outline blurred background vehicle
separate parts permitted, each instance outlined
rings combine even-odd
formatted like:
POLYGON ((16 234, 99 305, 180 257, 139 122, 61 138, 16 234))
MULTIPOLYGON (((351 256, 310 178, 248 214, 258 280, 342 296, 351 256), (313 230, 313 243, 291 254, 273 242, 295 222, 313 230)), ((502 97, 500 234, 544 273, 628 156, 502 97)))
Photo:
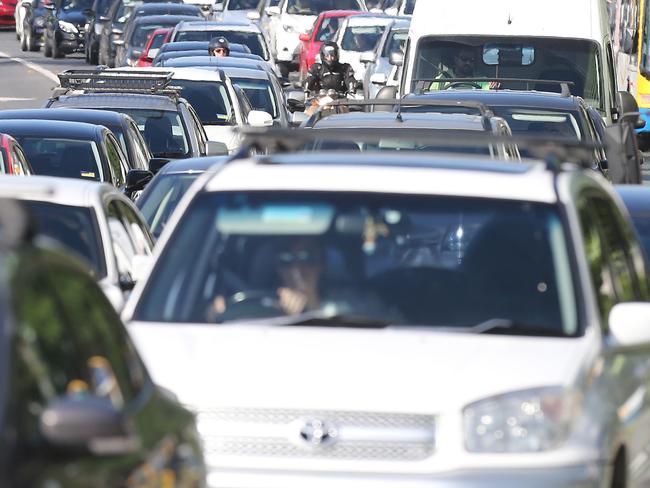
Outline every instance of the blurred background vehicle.
POLYGON ((85 58, 87 63, 94 65, 98 64, 99 58, 99 45, 101 32, 109 20, 108 15, 112 0, 94 0, 88 18, 88 22, 85 29, 85 58))
POLYGON ((392 56, 399 54, 403 55, 405 44, 408 37, 408 32, 410 21, 405 19, 400 19, 392 22, 385 30, 373 53, 360 55, 360 62, 365 65, 366 70, 363 79, 363 90, 365 98, 375 98, 382 87, 387 85, 393 69, 393 66, 390 61, 392 56))
POLYGON ((16 23, 15 15, 15 11, 17 7, 17 0, 4 0, 0 5, 0 26, 6 26, 15 27, 15 21, 16 23))
POLYGON ((16 32, 21 44, 21 51, 39 51, 43 44, 43 37, 45 17, 48 12, 44 5, 51 0, 34 0, 30 1, 24 1, 17 5, 15 12, 16 32))
POLYGON ((43 6, 47 9, 44 19, 43 45, 45 57, 60 58, 67 54, 85 51, 86 26, 89 16, 92 11, 93 0, 53 0, 43 6))
POLYGON ((10 175, 29 176, 33 172, 25 154, 20 145, 13 137, 7 134, 0 133, 0 173, 10 175))
POLYGON ((140 58, 135 65, 138 67, 150 67, 153 65, 153 61, 162 45, 168 42, 172 32, 172 28, 161 28, 153 31, 149 38, 140 58))

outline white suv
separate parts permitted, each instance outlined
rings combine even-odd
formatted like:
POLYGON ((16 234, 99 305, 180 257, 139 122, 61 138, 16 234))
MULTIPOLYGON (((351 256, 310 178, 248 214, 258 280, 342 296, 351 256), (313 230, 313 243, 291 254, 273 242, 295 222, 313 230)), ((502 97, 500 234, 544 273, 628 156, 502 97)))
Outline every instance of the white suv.
POLYGON ((556 487, 563 486, 600 487, 640 485, 650 474, 647 462, 650 366, 650 296, 646 263, 624 208, 610 185, 595 173, 570 166, 557 170, 539 162, 514 164, 483 160, 479 156, 411 155, 403 152, 362 154, 357 153, 276 155, 235 161, 202 176, 185 197, 160 238, 149 280, 138 285, 124 311, 130 330, 156 383, 172 391, 196 412, 210 470, 209 484, 220 487, 445 486, 556 487))

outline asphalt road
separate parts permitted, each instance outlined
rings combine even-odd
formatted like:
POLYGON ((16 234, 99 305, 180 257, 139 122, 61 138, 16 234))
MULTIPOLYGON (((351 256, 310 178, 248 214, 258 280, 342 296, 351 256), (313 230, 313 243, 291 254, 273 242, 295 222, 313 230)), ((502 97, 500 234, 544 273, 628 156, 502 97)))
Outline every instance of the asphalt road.
POLYGON ((42 52, 22 52, 14 30, 0 30, 0 109, 29 108, 40 108, 48 98, 51 91, 58 83, 56 76, 57 73, 66 69, 87 67, 82 54, 71 55, 61 59, 45 58, 42 52))

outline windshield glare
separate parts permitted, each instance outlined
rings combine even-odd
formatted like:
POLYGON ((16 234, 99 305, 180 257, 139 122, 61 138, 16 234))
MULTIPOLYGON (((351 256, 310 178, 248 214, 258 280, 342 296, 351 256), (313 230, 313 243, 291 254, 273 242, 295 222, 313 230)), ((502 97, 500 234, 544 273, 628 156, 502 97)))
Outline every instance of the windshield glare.
POLYGON ((361 6, 357 0, 288 0, 286 11, 288 14, 301 15, 318 15, 324 11, 335 10, 362 10, 361 6))
POLYGON ((47 138, 32 136, 16 137, 33 169, 34 174, 72 178, 87 179, 98 181, 105 181, 98 149, 95 141, 47 138))
POLYGON ((185 129, 178 113, 173 111, 138 109, 132 109, 114 108, 113 110, 126 114, 132 117, 136 123, 141 133, 148 145, 154 157, 180 158, 189 156, 189 146, 185 129))
POLYGON ((57 241, 90 264, 97 278, 105 277, 106 272, 96 219, 91 209, 36 201, 22 201, 37 221, 39 233, 57 241))
POLYGON ((400 326, 438 326, 467 327, 495 318, 523 323, 549 335, 576 335, 578 330, 575 296, 563 227, 555 207, 534 203, 467 198, 344 193, 319 194, 262 192, 205 193, 196 198, 172 236, 152 274, 135 313, 135 320, 168 322, 213 323, 298 315, 315 310, 332 315, 373 317, 400 326))
MULTIPOLYGON (((583 98, 591 105, 603 109, 601 95, 601 75, 598 62, 599 54, 597 44, 591 41, 547 38, 518 38, 516 43, 510 38, 451 36, 423 38, 420 42, 416 56, 412 86, 413 91, 427 91, 455 88, 453 82, 443 83, 433 81, 448 78, 513 78, 537 80, 555 80, 572 82, 571 93, 583 98)), ((561 86, 544 83, 502 82, 500 88, 504 89, 533 90, 552 92, 561 92, 561 86)), ((468 88, 465 84, 458 88, 468 88)))

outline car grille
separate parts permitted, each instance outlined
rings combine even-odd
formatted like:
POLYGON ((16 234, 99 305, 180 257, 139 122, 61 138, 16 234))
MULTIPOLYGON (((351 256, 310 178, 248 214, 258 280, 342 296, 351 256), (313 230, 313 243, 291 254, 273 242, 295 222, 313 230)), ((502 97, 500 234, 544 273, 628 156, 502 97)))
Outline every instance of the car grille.
POLYGON ((206 456, 228 456, 320 459, 402 461, 420 461, 432 455, 435 447, 435 416, 428 415, 367 412, 309 410, 212 408, 196 410, 199 430, 203 438, 206 456))

